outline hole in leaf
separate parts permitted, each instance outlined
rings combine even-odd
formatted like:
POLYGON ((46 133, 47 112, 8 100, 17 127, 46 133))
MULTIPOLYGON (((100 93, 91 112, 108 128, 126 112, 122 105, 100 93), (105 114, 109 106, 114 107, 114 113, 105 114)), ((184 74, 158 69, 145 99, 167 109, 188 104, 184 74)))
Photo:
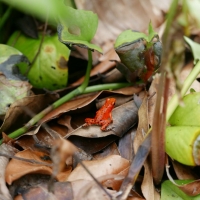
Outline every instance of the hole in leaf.
POLYGON ((77 26, 73 25, 69 27, 68 30, 70 34, 79 36, 81 33, 80 28, 77 26))

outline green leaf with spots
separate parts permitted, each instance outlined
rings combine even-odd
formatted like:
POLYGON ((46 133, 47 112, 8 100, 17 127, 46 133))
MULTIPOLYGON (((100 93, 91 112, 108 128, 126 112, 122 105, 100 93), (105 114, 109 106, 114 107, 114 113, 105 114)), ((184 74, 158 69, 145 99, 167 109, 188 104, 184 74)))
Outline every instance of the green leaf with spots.
MULTIPOLYGON (((20 73, 25 74, 28 72, 27 76, 33 86, 37 88, 44 88, 50 90, 54 90, 66 87, 68 80, 68 69, 67 64, 70 52, 68 48, 64 44, 60 43, 56 35, 50 36, 46 35, 43 42, 40 53, 35 61, 32 65, 30 69, 26 66, 22 64, 19 65, 20 73)), ((16 48, 26 55, 30 61, 34 61, 33 60, 39 49, 40 44, 42 36, 40 35, 39 39, 34 39, 26 37, 22 34, 18 37, 16 36, 20 33, 15 32, 9 40, 8 44, 14 44, 15 49, 16 48)))
POLYGON ((70 7, 66 7, 66 13, 64 17, 65 18, 60 19, 60 24, 59 24, 57 29, 58 29, 59 40, 63 43, 69 46, 76 45, 85 48, 98 51, 98 52, 102 53, 102 52, 101 48, 90 42, 93 38, 96 32, 98 24, 98 19, 97 15, 90 11, 81 10, 77 10, 70 7))

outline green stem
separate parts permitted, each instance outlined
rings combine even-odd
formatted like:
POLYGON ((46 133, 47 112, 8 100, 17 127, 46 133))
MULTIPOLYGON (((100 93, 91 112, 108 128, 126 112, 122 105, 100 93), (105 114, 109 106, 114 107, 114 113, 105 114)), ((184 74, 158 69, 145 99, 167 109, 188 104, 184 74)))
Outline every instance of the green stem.
MULTIPOLYGON (((181 98, 185 95, 189 88, 195 80, 200 72, 200 63, 198 60, 198 62, 193 69, 186 79, 184 83, 183 87, 181 91, 181 98)), ((169 102, 168 104, 166 120, 168 121, 179 104, 180 103, 180 99, 176 93, 169 102)))
POLYGON ((87 87, 83 93, 85 94, 99 91, 104 90, 113 90, 122 88, 130 86, 132 86, 132 84, 130 83, 113 83, 109 84, 102 84, 93 86, 87 87))
MULTIPOLYGON (((33 117, 24 127, 20 128, 13 132, 8 135, 8 137, 13 138, 13 139, 18 137, 28 131, 28 129, 38 122, 48 113, 53 110, 57 108, 64 103, 68 101, 74 97, 78 95, 83 94, 100 91, 102 90, 119 89, 125 87, 131 86, 133 84, 127 83, 120 83, 104 84, 93 86, 87 87, 88 83, 89 83, 90 73, 92 65, 92 55, 90 50, 88 50, 88 64, 86 73, 84 81, 81 86, 80 86, 71 92, 61 98, 45 109, 33 117)), ((0 140, 0 145, 2 142, 2 140, 0 140)))
MULTIPOLYGON (((67 101, 80 94, 83 93, 89 82, 91 67, 92 69, 92 55, 91 50, 88 50, 88 62, 87 69, 84 81, 83 82, 80 86, 71 92, 61 98, 45 109, 33 117, 24 127, 20 128, 13 132, 8 135, 8 137, 12 138, 16 138, 20 136, 26 132, 27 132, 28 129, 38 122, 48 113, 54 109, 55 109, 67 101)), ((2 140, 0 140, 0 145, 2 142, 2 140)))

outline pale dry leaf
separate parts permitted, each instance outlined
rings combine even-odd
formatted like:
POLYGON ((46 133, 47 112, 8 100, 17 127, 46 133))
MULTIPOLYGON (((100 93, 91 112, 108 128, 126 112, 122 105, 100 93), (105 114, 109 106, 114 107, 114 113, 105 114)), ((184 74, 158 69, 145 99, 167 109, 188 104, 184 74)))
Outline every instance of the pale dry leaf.
MULTIPOLYGON (((105 175, 114 174, 118 174, 130 165, 129 161, 125 159, 118 155, 112 155, 103 159, 88 161, 83 161, 84 164, 91 173, 97 178, 105 175)), ((92 177, 87 173, 83 167, 79 164, 69 176, 67 181, 73 181, 82 179, 85 180, 92 180, 92 177)))
POLYGON ((149 92, 149 96, 151 96, 151 97, 148 102, 148 117, 149 123, 152 127, 154 112, 156 103, 156 99, 159 86, 160 76, 160 74, 157 74, 155 75, 150 87, 149 92))
POLYGON ((153 181, 152 172, 152 171, 149 160, 146 160, 144 164, 144 169, 145 171, 143 180, 141 188, 142 190, 142 192, 146 200, 152 200, 152 199, 156 200, 160 200, 160 195, 155 189, 153 181))
MULTIPOLYGON (((12 200, 12 198, 8 189, 5 182, 5 173, 6 167, 9 161, 9 158, 7 157, 1 156, 0 159, 0 168, 1 166, 0 175, 0 192, 1 198, 2 196, 4 200, 12 200)), ((5 154, 9 156, 13 156, 16 152, 16 149, 15 148, 8 145, 4 143, 5 144, 0 145, 0 152, 5 154)))
MULTIPOLYGON (((96 199, 99 195, 100 200, 102 196, 104 198, 101 200, 111 199, 106 197, 108 197, 102 190, 94 181, 90 180, 77 180, 72 182, 71 183, 73 191, 73 195, 75 200, 84 199, 88 199, 86 200, 92 199, 90 200, 96 199), (93 195, 89 195, 94 192, 97 191, 102 195, 95 194, 97 195, 95 196, 92 194, 93 195), (90 190, 94 190, 95 191, 90 191, 90 190)), ((116 194, 116 191, 112 190, 105 190, 112 196, 116 194)))
POLYGON ((76 147, 70 142, 67 140, 65 140, 61 138, 59 139, 58 139, 53 142, 53 146, 51 152, 51 158, 53 162, 53 166, 54 172, 56 172, 57 173, 53 175, 57 175, 60 172, 62 172, 66 165, 66 160, 68 159, 72 159, 73 154, 78 151, 76 147))
POLYGON ((143 141, 146 133, 147 133, 149 127, 148 126, 148 115, 147 111, 148 107, 147 108, 148 100, 147 94, 146 94, 141 105, 139 109, 138 114, 139 121, 137 131, 133 142, 134 152, 138 152, 137 151, 139 147, 143 141))
POLYGON ((66 126, 68 128, 68 132, 70 132, 74 130, 71 125, 71 116, 69 115, 64 115, 60 116, 57 122, 62 125, 66 126))

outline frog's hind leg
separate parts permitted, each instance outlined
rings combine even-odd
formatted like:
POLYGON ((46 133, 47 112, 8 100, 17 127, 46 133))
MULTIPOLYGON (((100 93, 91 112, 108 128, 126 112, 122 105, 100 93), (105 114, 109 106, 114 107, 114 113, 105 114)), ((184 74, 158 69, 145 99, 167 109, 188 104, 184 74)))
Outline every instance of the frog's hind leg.
POLYGON ((107 126, 113 122, 113 120, 111 119, 107 119, 109 120, 105 120, 107 121, 103 123, 101 127, 101 130, 104 131, 110 131, 112 129, 107 129, 107 126))

